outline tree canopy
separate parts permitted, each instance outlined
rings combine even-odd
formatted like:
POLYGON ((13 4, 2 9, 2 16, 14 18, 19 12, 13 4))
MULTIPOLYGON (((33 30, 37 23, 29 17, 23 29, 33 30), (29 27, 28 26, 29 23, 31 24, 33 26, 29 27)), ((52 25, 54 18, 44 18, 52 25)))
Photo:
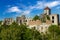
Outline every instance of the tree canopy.
POLYGON ((5 24, 0 26, 0 40, 60 40, 60 27, 56 25, 50 25, 48 29, 48 32, 47 33, 42 35, 42 34, 38 32, 35 28, 29 29, 27 25, 22 25, 24 24, 19 25, 16 23, 14 22, 10 25, 5 25, 5 24))
POLYGON ((34 16, 33 20, 40 20, 40 18, 37 14, 36 16, 34 16))
POLYGON ((60 27, 56 25, 51 25, 48 29, 48 33, 49 31, 48 35, 45 35, 49 37, 47 38, 50 40, 60 40, 60 27))
POLYGON ((0 30, 0 40, 42 40, 41 37, 40 33, 36 30, 34 30, 27 28, 27 25, 22 25, 24 24, 18 25, 15 23, 14 23, 10 25, 1 25, 0 30))

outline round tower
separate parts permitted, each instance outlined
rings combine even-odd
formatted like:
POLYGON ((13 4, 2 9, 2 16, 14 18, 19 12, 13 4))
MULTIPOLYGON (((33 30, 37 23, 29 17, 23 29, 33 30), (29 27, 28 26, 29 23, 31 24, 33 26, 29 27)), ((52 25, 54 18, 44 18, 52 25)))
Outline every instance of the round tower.
POLYGON ((44 8, 44 14, 49 15, 51 14, 51 9, 49 7, 45 7, 47 8, 44 8))

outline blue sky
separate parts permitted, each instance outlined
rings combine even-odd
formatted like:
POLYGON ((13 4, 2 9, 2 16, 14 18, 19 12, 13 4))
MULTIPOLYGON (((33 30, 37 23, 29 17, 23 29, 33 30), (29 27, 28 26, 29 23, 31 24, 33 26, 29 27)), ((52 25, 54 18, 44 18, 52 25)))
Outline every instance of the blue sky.
POLYGON ((33 17, 33 16, 42 14, 44 10, 43 10, 47 5, 50 9, 51 7, 51 13, 54 14, 60 14, 60 1, 58 0, 0 0, 0 20, 3 20, 5 18, 12 18, 10 17, 15 18, 18 16, 25 15, 28 17, 33 17))

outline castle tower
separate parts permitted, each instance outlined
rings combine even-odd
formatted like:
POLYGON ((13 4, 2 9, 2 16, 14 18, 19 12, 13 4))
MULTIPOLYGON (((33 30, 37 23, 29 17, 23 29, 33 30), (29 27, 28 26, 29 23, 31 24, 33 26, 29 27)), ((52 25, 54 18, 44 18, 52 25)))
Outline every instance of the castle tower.
POLYGON ((49 15, 51 14, 51 9, 49 7, 45 7, 47 8, 44 8, 44 14, 49 15))

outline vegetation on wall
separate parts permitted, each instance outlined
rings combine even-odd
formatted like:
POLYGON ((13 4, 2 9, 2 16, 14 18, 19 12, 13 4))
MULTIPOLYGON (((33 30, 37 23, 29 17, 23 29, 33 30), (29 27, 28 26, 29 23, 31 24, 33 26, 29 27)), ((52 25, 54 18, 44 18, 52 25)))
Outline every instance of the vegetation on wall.
POLYGON ((50 19, 49 15, 46 15, 47 20, 51 20, 50 19))
POLYGON ((40 20, 40 17, 37 15, 33 17, 33 20, 37 21, 35 20, 40 20))
POLYGON ((39 16, 37 15, 33 17, 33 20, 40 20, 45 23, 47 21, 45 20, 50 20, 50 19, 49 15, 43 15, 39 16), (42 17, 41 18, 41 16, 42 16, 42 17))

